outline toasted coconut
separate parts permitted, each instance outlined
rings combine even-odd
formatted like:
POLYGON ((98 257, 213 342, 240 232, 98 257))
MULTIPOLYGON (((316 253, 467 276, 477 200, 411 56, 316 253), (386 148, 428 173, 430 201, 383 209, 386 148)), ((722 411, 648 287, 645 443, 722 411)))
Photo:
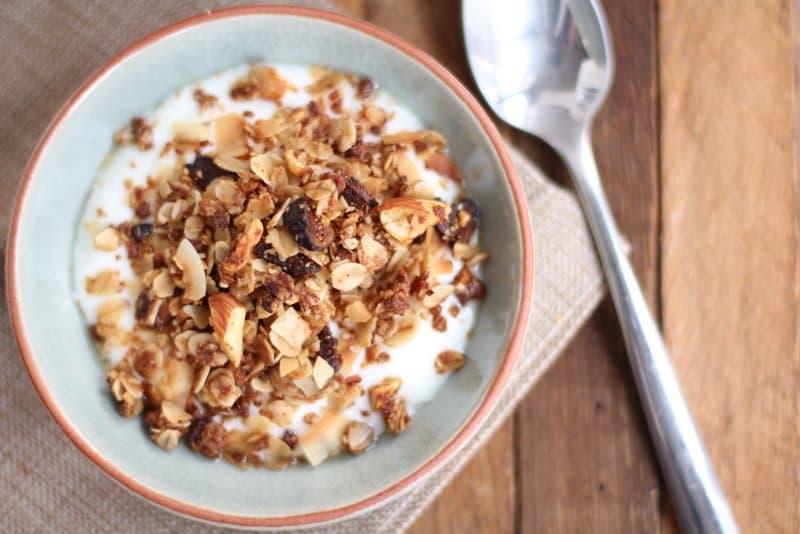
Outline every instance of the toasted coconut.
POLYGON ((207 289, 205 269, 203 262, 195 248, 188 239, 184 238, 180 243, 173 258, 175 263, 183 273, 184 297, 189 300, 193 301, 197 301, 205 297, 207 289))

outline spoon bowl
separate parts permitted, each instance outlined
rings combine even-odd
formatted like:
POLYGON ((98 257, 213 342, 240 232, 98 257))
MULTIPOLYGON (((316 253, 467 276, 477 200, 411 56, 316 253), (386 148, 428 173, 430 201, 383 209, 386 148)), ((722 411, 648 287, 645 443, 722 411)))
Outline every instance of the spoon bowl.
POLYGON ((576 138, 584 124, 590 123, 609 92, 614 76, 613 48, 603 13, 588 2, 566 2, 546 0, 511 0, 496 2, 465 0, 463 4, 464 33, 473 75, 482 94, 496 114, 506 122, 541 138, 557 148, 576 138))

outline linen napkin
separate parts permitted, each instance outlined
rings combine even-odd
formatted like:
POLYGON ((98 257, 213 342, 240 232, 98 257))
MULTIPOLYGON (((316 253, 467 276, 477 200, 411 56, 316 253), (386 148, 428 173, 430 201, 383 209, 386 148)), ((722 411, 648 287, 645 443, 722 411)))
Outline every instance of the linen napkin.
MULTIPOLYGON (((60 105, 83 80, 117 50, 157 28, 200 11, 239 2, 161 2, 141 0, 122 2, 67 0, 7 0, 0 3, 0 78, 0 152, 4 166, 0 179, 0 262, 5 260, 6 240, 15 192, 26 163, 40 135, 60 105)), ((44 409, 26 375, 10 329, 4 279, 0 281, 0 465, 0 524, 6 532, 50 531, 98 532, 211 532, 217 529, 176 516, 143 502, 110 480, 72 445, 44 409)), ((522 179, 532 220, 536 258, 533 309, 519 364, 487 422, 454 458, 404 494, 357 517, 325 526, 315 532, 400 532, 410 526, 511 413, 519 400, 529 391, 598 304, 604 292, 603 278, 582 213, 574 197, 548 181, 531 162, 512 148, 512 156, 522 179)))

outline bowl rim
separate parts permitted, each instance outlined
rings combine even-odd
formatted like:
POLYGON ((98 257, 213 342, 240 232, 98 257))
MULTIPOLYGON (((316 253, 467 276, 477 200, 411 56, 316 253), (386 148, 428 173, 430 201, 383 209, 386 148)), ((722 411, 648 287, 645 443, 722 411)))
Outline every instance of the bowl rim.
POLYGON ((6 265, 7 294, 12 326, 25 368, 40 398, 51 415, 77 448, 107 475, 125 488, 156 505, 184 516, 223 525, 243 527, 296 527, 325 523, 356 515, 382 504, 402 493, 446 461, 464 444, 485 421, 505 385, 519 357, 532 302, 534 249, 528 209, 521 183, 504 142, 489 116, 473 95, 435 59, 403 39, 371 23, 320 9, 283 5, 250 5, 205 12, 173 23, 143 37, 113 56, 85 80, 60 109, 39 141, 26 167, 17 194, 9 232, 6 265), (140 50, 184 29, 220 19, 239 17, 246 15, 294 16, 322 20, 377 39, 405 54, 444 83, 462 102, 478 121, 500 160, 510 188, 517 213, 522 245, 522 271, 520 304, 505 354, 485 395, 470 417, 442 448, 415 471, 378 492, 353 503, 334 508, 285 516, 244 516, 208 510, 158 492, 136 481, 105 458, 80 433, 56 404, 40 373, 23 324, 16 265, 21 214, 33 175, 50 140, 63 121, 88 92, 110 71, 140 50))

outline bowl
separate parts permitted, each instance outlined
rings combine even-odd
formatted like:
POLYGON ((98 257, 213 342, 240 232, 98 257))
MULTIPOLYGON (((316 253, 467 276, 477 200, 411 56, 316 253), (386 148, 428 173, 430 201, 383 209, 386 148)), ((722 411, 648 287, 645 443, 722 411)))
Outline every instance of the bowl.
POLYGON ((450 459, 486 419, 512 371, 520 349, 532 297, 533 249, 527 210, 521 186, 499 134, 479 104, 457 80, 430 57, 395 36, 366 23, 323 11, 283 6, 257 6, 204 13, 154 33, 121 52, 87 80, 60 111, 36 148, 21 184, 10 231, 7 272, 9 306, 19 349, 33 384, 49 411, 76 446, 108 475, 128 489, 162 507, 193 518, 230 526, 283 527, 319 524, 354 517, 395 498, 450 459), (93 179, 112 143, 112 135, 134 115, 153 108, 175 88, 233 66, 257 60, 323 65, 367 75, 418 113, 427 126, 443 132, 450 142, 451 155, 461 167, 468 191, 482 209, 481 241, 491 258, 483 273, 488 287, 468 349, 470 364, 450 378, 434 399, 417 410, 410 430, 396 437, 384 437, 364 456, 336 458, 317 467, 298 466, 280 471, 261 469, 241 470, 225 462, 207 460, 182 447, 169 454, 150 443, 140 423, 123 421, 115 411, 95 349, 73 297, 71 262, 76 228, 93 179))

